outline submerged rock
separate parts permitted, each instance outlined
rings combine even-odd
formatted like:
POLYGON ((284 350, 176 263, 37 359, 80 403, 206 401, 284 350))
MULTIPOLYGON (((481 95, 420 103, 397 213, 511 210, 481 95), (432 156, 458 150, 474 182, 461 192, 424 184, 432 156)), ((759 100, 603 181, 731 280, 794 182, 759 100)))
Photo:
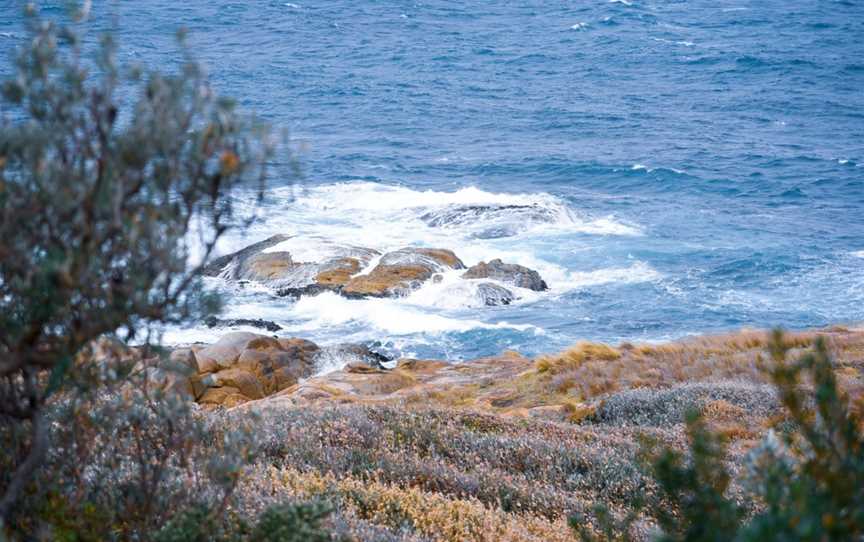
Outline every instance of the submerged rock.
POLYGON ((516 296, 509 290, 496 284, 490 283, 482 283, 477 286, 477 293, 478 295, 486 306, 495 306, 508 305, 516 299, 516 296))
POLYGON ((373 270, 369 274, 352 277, 341 289, 341 293, 348 297, 381 297, 406 295, 419 287, 437 273, 451 269, 465 269, 464 263, 451 251, 445 249, 406 248, 384 254, 373 270))
POLYGON ((515 235, 531 224, 554 223, 560 219, 560 210, 536 204, 529 205, 466 205, 452 206, 444 209, 427 212, 419 218, 431 227, 452 228, 458 227, 475 230, 471 236, 476 238, 487 239, 507 237, 515 235))
POLYGON ((468 279, 477 279, 486 278, 496 280, 519 287, 537 291, 544 291, 548 289, 548 285, 543 281, 538 272, 517 264, 508 264, 504 263, 499 259, 494 259, 487 263, 482 262, 469 268, 461 277, 468 279))
POLYGON ((284 280, 291 275, 296 273, 301 264, 294 262, 289 252, 272 252, 255 254, 226 268, 221 276, 234 280, 250 280, 265 283, 284 280))

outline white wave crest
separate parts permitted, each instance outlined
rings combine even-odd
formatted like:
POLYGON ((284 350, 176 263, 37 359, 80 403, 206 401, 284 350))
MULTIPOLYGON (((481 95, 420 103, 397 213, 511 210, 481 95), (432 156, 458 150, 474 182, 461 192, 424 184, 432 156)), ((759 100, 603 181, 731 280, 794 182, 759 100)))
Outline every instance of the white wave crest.
POLYGON ((662 274, 646 263, 637 261, 628 267, 606 268, 584 272, 574 271, 566 274, 566 279, 561 282, 557 290, 570 290, 612 283, 627 284, 658 281, 663 278, 662 274))
POLYGON ((294 186, 277 188, 268 193, 266 202, 256 213, 261 219, 243 234, 232 234, 220 240, 217 253, 222 254, 237 250, 277 233, 293 235, 291 240, 268 251, 289 250, 297 261, 314 261, 327 258, 346 246, 365 247, 383 252, 407 246, 452 248, 469 265, 476 262, 463 254, 463 247, 475 241, 513 238, 540 239, 556 235, 582 234, 604 236, 640 236, 641 228, 611 215, 593 216, 572 208, 562 199, 546 193, 522 194, 496 193, 468 187, 452 191, 414 190, 406 187, 359 181, 316 186, 300 190, 294 186))
POLYGON ((468 331, 474 329, 509 329, 523 331, 540 329, 530 325, 512 325, 505 322, 497 323, 487 323, 472 319, 463 319, 425 312, 400 299, 378 299, 350 300, 329 291, 313 297, 301 297, 292 309, 292 316, 302 322, 291 331, 313 331, 328 327, 349 327, 353 324, 376 331, 378 336, 424 334, 435 334, 468 331))

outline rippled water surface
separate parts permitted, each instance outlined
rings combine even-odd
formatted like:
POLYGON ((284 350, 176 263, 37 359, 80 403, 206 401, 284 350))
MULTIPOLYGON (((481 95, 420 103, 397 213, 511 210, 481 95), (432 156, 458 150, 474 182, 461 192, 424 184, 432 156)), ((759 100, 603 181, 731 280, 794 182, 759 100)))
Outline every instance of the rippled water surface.
MULTIPOLYGON (((224 251, 279 233, 296 234, 294 252, 314 258, 331 240, 382 249, 413 245, 452 248, 468 265, 496 257, 538 269, 552 288, 506 307, 483 308, 457 278, 428 286, 401 300, 347 300, 328 293, 291 302, 260 288, 237 289, 219 284, 229 295, 228 315, 277 320, 287 333, 322 341, 374 341, 394 353, 465 358, 515 348, 526 353, 555 350, 578 340, 658 340, 692 333, 781 324, 793 328, 864 319, 864 4, 858 2, 722 1, 504 2, 186 1, 141 0, 96 7, 93 16, 100 26, 120 25, 123 59, 167 67, 178 59, 172 36, 179 25, 189 27, 195 52, 209 65, 216 87, 290 132, 302 151, 304 179, 294 186, 285 159, 278 162, 261 225, 225 241, 224 251)), ((0 52, 8 53, 23 38, 16 1, 0 0, 0 52)), ((217 331, 198 329, 169 333, 175 341, 212 337, 217 331)))

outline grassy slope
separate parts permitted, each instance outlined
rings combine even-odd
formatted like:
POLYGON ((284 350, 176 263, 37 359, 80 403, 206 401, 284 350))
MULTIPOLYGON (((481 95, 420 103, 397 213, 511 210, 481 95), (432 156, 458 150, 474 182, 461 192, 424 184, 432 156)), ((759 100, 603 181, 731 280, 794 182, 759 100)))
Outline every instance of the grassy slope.
MULTIPOLYGON (((251 513, 274 501, 323 497, 338 505, 332 521, 337 530, 364 540, 571 540, 565 517, 601 501, 623 511, 635 495, 651 489, 636 465, 640 439, 646 435, 680 448, 684 443, 682 417, 687 408, 700 408, 710 423, 729 437, 733 470, 741 469, 746 454, 770 428, 783 422, 783 415, 760 369, 766 360, 767 333, 744 332, 659 345, 600 345, 584 343, 558 355, 531 361, 513 354, 456 367, 408 362, 395 372, 352 374, 350 370, 322 377, 272 397, 220 414, 220 423, 247 423, 250 411, 255 413, 255 430, 266 445, 238 491, 240 507, 251 513)), ((864 404, 864 332, 835 328, 819 332, 827 336, 841 385, 860 409, 864 404)), ((787 338, 798 349, 808 348, 817 333, 797 333, 787 338)))

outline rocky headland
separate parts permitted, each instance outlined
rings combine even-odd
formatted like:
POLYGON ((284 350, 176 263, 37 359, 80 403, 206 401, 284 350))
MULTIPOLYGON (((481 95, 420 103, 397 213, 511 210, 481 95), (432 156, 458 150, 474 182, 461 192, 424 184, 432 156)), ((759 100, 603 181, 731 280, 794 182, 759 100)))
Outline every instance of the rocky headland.
MULTIPOLYGON (((599 503, 622 515, 652 485, 640 468, 640 443, 647 439, 681 450, 687 447, 685 413, 699 410, 708 425, 728 440, 728 463, 736 478, 728 490, 731 496, 747 494, 739 482, 763 449, 772 450, 788 419, 765 370, 771 338, 768 332, 747 330, 732 334, 691 338, 663 344, 608 344, 581 342, 562 352, 531 358, 509 351, 495 356, 462 362, 437 359, 388 359, 363 345, 318 345, 302 338, 242 332, 229 332, 212 344, 192 344, 164 352, 151 381, 180 390, 218 430, 239 428, 253 432, 264 454, 248 467, 236 490, 236 510, 254 514, 264 503, 291 500, 326 499, 339 505, 332 528, 361 540, 522 540, 526 541, 573 540, 566 518, 590 512, 599 503)), ((825 337, 839 386, 856 412, 864 412, 864 329, 837 327, 787 334, 784 340, 793 358, 812 348, 817 337, 825 337)), ((654 525, 640 520, 635 526, 636 539, 649 539, 654 525)))

